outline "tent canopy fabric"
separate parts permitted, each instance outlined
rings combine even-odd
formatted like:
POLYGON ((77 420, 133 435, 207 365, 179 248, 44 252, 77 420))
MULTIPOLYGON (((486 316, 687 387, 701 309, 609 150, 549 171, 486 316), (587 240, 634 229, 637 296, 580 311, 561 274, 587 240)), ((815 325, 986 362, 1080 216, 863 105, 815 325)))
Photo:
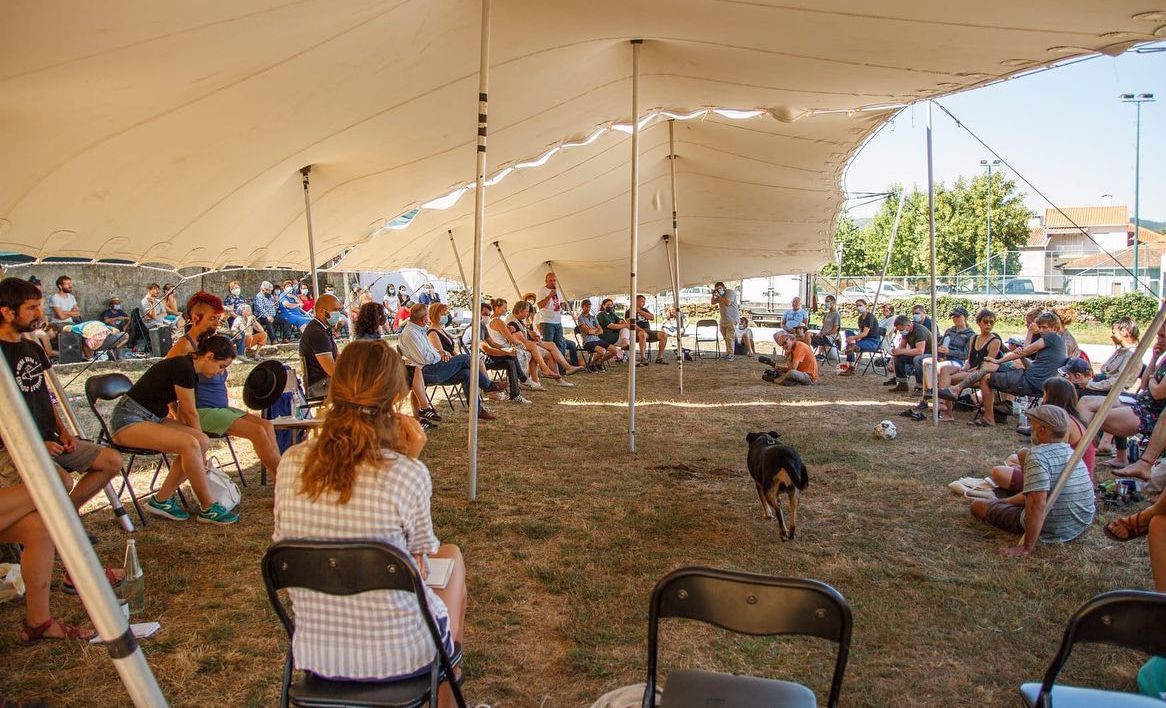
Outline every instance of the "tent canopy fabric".
MULTIPOLYGON (((319 262, 350 252, 342 267, 357 269, 410 265, 457 277, 445 229, 452 228, 464 255, 470 198, 446 211, 422 209, 408 229, 383 230, 385 223, 471 182, 475 147, 480 3, 476 0, 217 0, 186 4, 131 0, 109 3, 45 0, 7 3, 0 10, 0 138, 7 167, 0 176, 0 249, 45 257, 118 258, 176 266, 308 267, 300 168, 312 164, 312 208, 319 262)), ((488 161, 492 172, 541 155, 565 141, 583 141, 601 127, 630 119, 630 38, 643 38, 641 107, 681 112, 707 107, 766 110, 766 115, 744 121, 715 115, 676 124, 685 282, 812 268, 830 258, 832 225, 841 204, 841 170, 894 106, 967 88, 1092 51, 1116 52, 1166 34, 1160 14, 1127 0, 943 3, 891 0, 874 6, 849 0, 606 0, 494 0, 488 161)), ((555 154, 544 166, 515 171, 489 189, 486 241, 500 240, 520 279, 553 259, 572 289, 609 290, 627 280, 617 245, 626 226, 629 152, 624 132, 610 131, 593 142, 555 154)), ((667 232, 666 127, 655 121, 644 132, 643 284, 667 287, 666 267, 654 234, 667 232)), ((499 273, 488 265, 488 287, 499 273)))

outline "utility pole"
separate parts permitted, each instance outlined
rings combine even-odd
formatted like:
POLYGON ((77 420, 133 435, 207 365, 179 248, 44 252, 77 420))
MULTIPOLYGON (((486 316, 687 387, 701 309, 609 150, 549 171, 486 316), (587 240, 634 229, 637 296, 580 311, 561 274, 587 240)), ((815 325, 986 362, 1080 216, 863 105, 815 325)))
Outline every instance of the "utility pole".
MULTIPOLYGON (((987 295, 990 291, 990 281, 991 241, 991 218, 993 175, 993 168, 999 166, 1001 162, 998 158, 990 162, 985 159, 981 159, 980 165, 987 168, 988 178, 987 201, 987 237, 985 271, 985 292, 987 295)), ((1002 281, 1001 292, 1003 292, 1004 284, 1002 281)))
MULTIPOLYGON (((1141 108, 1143 103, 1151 102, 1155 100, 1153 93, 1141 93, 1139 94, 1121 94, 1120 99, 1126 103, 1133 103, 1136 107, 1135 178, 1134 224, 1133 253, 1134 292, 1140 290, 1139 246, 1140 232, 1140 136, 1141 108)), ((1159 291, 1162 292, 1161 282, 1159 291)))

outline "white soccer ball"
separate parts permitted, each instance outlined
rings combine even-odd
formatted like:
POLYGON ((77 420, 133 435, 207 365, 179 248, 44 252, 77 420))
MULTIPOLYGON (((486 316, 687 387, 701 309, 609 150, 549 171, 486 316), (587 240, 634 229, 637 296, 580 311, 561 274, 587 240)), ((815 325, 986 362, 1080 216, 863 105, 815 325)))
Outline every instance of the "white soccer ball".
POLYGON ((889 440, 897 438, 897 429, 894 423, 890 420, 883 420, 876 425, 875 432, 876 437, 889 440))

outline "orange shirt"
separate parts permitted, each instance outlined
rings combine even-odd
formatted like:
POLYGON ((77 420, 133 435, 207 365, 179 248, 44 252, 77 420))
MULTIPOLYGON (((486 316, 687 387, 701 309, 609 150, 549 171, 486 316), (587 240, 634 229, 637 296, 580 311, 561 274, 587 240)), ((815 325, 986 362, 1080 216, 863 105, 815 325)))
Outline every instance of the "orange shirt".
POLYGON ((808 374, 813 381, 817 383, 819 375, 818 364, 813 351, 809 345, 799 340, 795 340, 791 351, 789 355, 789 365, 791 369, 795 369, 804 373, 808 374))

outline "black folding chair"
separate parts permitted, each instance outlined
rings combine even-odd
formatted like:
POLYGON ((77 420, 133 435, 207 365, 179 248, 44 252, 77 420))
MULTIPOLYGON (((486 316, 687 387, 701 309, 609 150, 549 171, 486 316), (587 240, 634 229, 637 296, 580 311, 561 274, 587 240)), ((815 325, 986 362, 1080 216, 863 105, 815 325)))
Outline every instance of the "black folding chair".
POLYGON ((720 358, 720 353, 719 346, 721 341, 719 324, 716 320, 708 319, 703 319, 696 322, 694 334, 695 336, 695 354, 697 358, 703 358, 703 354, 700 347, 701 342, 714 342, 714 358, 720 358), (701 328, 711 328, 715 329, 713 338, 701 338, 701 328))
MULTIPOLYGON (((793 634, 816 636, 839 644, 827 706, 837 707, 848 656, 852 624, 851 610, 845 599, 829 585, 815 580, 784 578, 698 567, 677 569, 661 579, 652 592, 649 611, 647 683, 643 701, 643 708, 653 708, 657 682, 658 624, 662 617, 680 617, 699 621, 741 634, 768 636, 793 634)), ((811 708, 817 705, 815 694, 809 688, 794 682, 691 670, 675 670, 668 675, 660 705, 667 708, 701 708, 712 705, 749 707, 754 706, 786 706, 811 708)))
POLYGON ((293 683, 293 655, 289 645, 282 681, 280 705, 320 707, 368 706, 416 707, 425 705, 436 706, 440 682, 449 681, 457 706, 465 707, 458 679, 454 678, 454 669, 461 661, 461 646, 455 644, 452 656, 446 651, 437 625, 429 610, 423 582, 409 557, 389 544, 367 542, 282 541, 271 546, 263 558, 262 571, 268 598, 290 639, 294 636, 294 621, 277 593, 281 589, 302 588, 330 595, 348 596, 375 590, 395 590, 414 594, 435 647, 437 656, 428 675, 394 681, 346 681, 325 679, 309 672, 293 683))
POLYGON ((102 445, 107 445, 124 456, 129 455, 128 461, 122 468, 123 485, 118 494, 128 489, 133 503, 143 526, 147 524, 138 496, 132 486, 129 475, 138 457, 151 458, 156 456, 158 460, 156 464, 150 486, 152 492, 158 476, 164 466, 169 472, 169 462, 166 454, 155 450, 122 446, 114 442, 106 420, 99 408, 99 401, 112 402, 118 400, 130 390, 132 383, 128 377, 120 373, 108 373, 92 376, 86 381, 85 393, 88 404, 99 424, 101 430, 96 443, 102 445))
POLYGON ((1054 685, 1075 644, 1080 642, 1105 644, 1140 651, 1153 656, 1166 656, 1166 594, 1143 591, 1118 590, 1097 595, 1080 607, 1070 619, 1057 652, 1049 666, 1041 683, 1026 683, 1020 686, 1021 701, 1028 707, 1039 706, 1043 708, 1130 707, 1141 706, 1162 708, 1162 701, 1144 695, 1060 685, 1054 685))

